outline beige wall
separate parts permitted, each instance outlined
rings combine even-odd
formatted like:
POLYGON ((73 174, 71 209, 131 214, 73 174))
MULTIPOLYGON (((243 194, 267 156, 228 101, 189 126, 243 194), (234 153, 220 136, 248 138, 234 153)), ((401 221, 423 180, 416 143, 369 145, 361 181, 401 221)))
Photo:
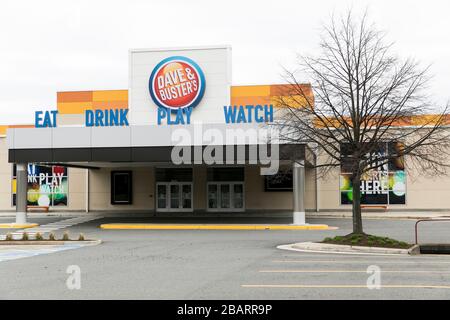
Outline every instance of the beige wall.
POLYGON ((315 168, 310 168, 306 167, 305 170, 305 209, 310 211, 312 210, 316 210, 316 200, 317 202, 316 195, 316 172, 315 168))
POLYGON ((343 209, 350 208, 350 206, 341 206, 340 204, 339 179, 340 169, 333 169, 324 177, 319 177, 317 182, 318 186, 318 204, 319 210, 338 210, 343 209))
MULTIPOLYGON (((90 210, 143 210, 150 211, 154 210, 156 194, 154 188, 155 187, 154 168, 150 167, 144 168, 105 168, 90 171, 90 210), (110 205, 110 174, 112 170, 133 170, 133 205, 110 205)), ((245 166, 245 201, 246 209, 251 210, 292 210, 292 192, 264 192, 264 177, 260 175, 260 168, 257 166, 245 166)), ((207 166, 195 166, 193 170, 194 177, 193 186, 193 202, 195 210, 205 211, 207 204, 207 166)), ((315 209, 314 182, 314 170, 307 170, 306 179, 306 209, 315 209)))
POLYGON ((68 206, 64 207, 58 207, 58 210, 67 210, 84 211, 86 208, 86 178, 87 170, 83 169, 73 168, 68 168, 68 206))
POLYGON ((153 210, 155 201, 154 178, 154 168, 150 167, 130 168, 123 167, 125 168, 103 168, 96 170, 90 170, 89 182, 90 196, 90 210, 106 210, 110 211, 121 210, 125 211, 132 210, 153 210), (133 196, 131 205, 111 205, 111 171, 115 170, 129 170, 133 171, 132 178, 132 188, 133 196))
POLYGON ((261 209, 265 209, 267 210, 272 209, 287 210, 292 209, 293 204, 292 193, 290 192, 264 192, 264 176, 260 176, 260 168, 257 166, 245 166, 245 204, 246 208, 252 210, 261 209))
MULTIPOLYGON (((260 167, 256 166, 245 166, 245 204, 247 209, 252 210, 292 210, 293 206, 292 192, 274 191, 268 192, 264 191, 264 176, 260 175, 260 167)), ((305 210, 311 210, 315 209, 316 200, 315 197, 315 174, 313 169, 307 168, 305 171, 305 210)))
POLYGON ((57 122, 58 126, 84 126, 85 124, 85 117, 84 113, 82 114, 57 114, 57 122))
MULTIPOLYGON (((90 210, 154 210, 155 200, 155 193, 154 168, 133 168, 133 205, 110 205, 110 173, 112 169, 105 168, 98 170, 90 170, 90 210)), ((407 205, 391 205, 390 208, 409 210, 414 209, 450 209, 450 177, 436 178, 422 177, 414 179, 408 174, 407 179, 407 205)), ((264 192, 264 177, 260 175, 260 170, 258 166, 245 166, 245 205, 248 210, 292 210, 292 192, 264 192)), ((350 205, 340 205, 339 182, 339 169, 335 169, 325 178, 320 178, 318 182, 318 198, 320 210, 350 210, 350 205)), ((76 169, 69 169, 69 210, 84 210, 84 170, 76 169)), ((206 210, 206 185, 207 181, 206 172, 206 166, 195 166, 194 171, 194 177, 193 198, 195 210, 206 210)), ((307 210, 314 210, 316 202, 315 193, 315 177, 313 169, 307 169, 305 186, 306 190, 305 197, 305 206, 307 210)), ((1 201, 6 201, 4 195, 1 201)))
MULTIPOLYGON (((154 210, 155 194, 154 168, 133 168, 133 192, 133 204, 124 206, 110 204, 110 170, 119 170, 106 168, 90 171, 90 210, 154 210)), ((389 209, 407 210, 430 209, 450 209, 450 176, 436 177, 419 176, 417 172, 407 172, 406 185, 406 205, 390 205, 389 209)), ((258 166, 245 166, 245 205, 248 210, 292 210, 292 192, 264 192, 264 177, 260 175, 260 170, 258 166)), ((320 177, 318 181, 318 198, 319 210, 350 210, 350 205, 340 205, 339 180, 339 168, 333 170, 325 177, 320 177)), ((60 209, 73 210, 84 210, 85 206, 84 188, 85 184, 85 169, 69 169, 69 207, 60 209)), ((194 210, 206 210, 206 185, 207 181, 206 166, 195 166, 194 171, 194 210)), ((0 178, 2 182, 0 189, 0 205, 3 210, 10 209, 10 180, 11 168, 9 164, 0 166, 0 178)), ((305 209, 314 210, 316 206, 315 187, 315 170, 307 167, 305 186, 305 209)), ((2 158, 7 156, 1 153, 2 158)))
POLYGON ((425 209, 450 209, 450 176, 448 175, 440 177, 435 177, 419 176, 418 172, 407 173, 406 180, 406 208, 425 209))
POLYGON ((12 191, 11 186, 12 169, 12 165, 8 163, 8 153, 6 137, 0 137, 0 210, 6 211, 10 211, 14 209, 11 204, 12 204, 12 195, 11 197, 12 191))

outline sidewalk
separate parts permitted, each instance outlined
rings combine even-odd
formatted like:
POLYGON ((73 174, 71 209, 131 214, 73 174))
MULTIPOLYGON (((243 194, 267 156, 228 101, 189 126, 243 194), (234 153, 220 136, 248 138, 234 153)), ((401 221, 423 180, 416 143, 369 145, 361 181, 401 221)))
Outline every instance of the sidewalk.
MULTIPOLYGON (((163 218, 167 217, 176 218, 226 218, 230 217, 239 218, 286 218, 288 219, 292 217, 292 212, 287 211, 267 212, 246 212, 214 213, 210 212, 178 213, 133 212, 111 211, 96 211, 87 213, 84 211, 51 211, 47 213, 43 212, 28 212, 28 218, 57 217, 68 217, 93 216, 116 217, 142 218, 149 217, 159 217, 163 218)), ((444 217, 450 218, 450 210, 434 211, 374 211, 362 211, 363 218, 368 219, 422 219, 444 217)), ((317 218, 351 218, 353 214, 349 211, 323 211, 319 212, 306 212, 306 219, 317 218)), ((11 218, 15 217, 15 212, 0 212, 0 218, 11 218)))
POLYGON ((358 246, 342 245, 320 243, 310 242, 300 242, 302 243, 297 243, 282 245, 277 246, 278 249, 301 252, 337 254, 367 255, 407 255, 418 254, 418 246, 416 245, 408 249, 389 248, 379 247, 358 246))
MULTIPOLYGON (((437 217, 446 218, 446 217, 450 218, 450 211, 403 211, 374 211, 370 212, 364 211, 362 213, 363 218, 370 219, 418 219, 439 218, 437 217)), ((352 212, 315 212, 313 213, 307 213, 307 218, 319 217, 322 218, 352 218, 352 212)))

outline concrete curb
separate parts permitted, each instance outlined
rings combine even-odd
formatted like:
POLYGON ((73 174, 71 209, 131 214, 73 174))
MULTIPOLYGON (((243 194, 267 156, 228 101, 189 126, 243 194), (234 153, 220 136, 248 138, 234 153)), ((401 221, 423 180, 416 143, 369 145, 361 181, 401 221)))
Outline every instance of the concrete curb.
POLYGON ((408 249, 398 249, 392 248, 372 247, 359 246, 341 245, 329 244, 310 242, 303 242, 301 243, 297 243, 277 246, 278 249, 302 252, 324 253, 335 254, 342 254, 365 255, 408 255, 417 254, 417 250, 416 245, 408 249))
POLYGON ((125 230, 334 230, 338 227, 331 227, 327 225, 312 224, 300 225, 262 225, 240 224, 156 224, 134 223, 111 223, 109 224, 104 224, 100 225, 100 229, 125 230))

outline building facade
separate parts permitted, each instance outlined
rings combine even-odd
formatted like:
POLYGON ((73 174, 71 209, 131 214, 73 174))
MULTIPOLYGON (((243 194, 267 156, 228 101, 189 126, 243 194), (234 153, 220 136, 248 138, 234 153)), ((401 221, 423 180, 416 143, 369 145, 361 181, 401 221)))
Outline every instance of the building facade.
MULTIPOLYGON (((317 160, 313 152, 304 144, 285 144, 277 140, 270 128, 270 122, 276 121, 277 113, 276 98, 283 94, 288 85, 231 86, 231 48, 227 46, 215 47, 129 50, 129 88, 125 90, 57 92, 57 108, 52 111, 36 112, 34 124, 29 126, 3 126, 0 133, 1 171, 0 209, 5 211, 18 210, 18 216, 25 214, 28 206, 48 206, 55 211, 101 211, 181 213, 268 212, 292 212, 296 223, 304 223, 304 212, 351 210, 351 189, 344 169, 336 169, 325 177, 319 177, 313 167, 317 160)), ((366 204, 384 204, 391 210, 450 210, 450 180, 449 176, 435 177, 421 177, 415 172, 408 172, 402 163, 384 168, 364 181, 363 198, 366 204)), ((304 88, 313 102, 311 86, 305 83, 304 88)))

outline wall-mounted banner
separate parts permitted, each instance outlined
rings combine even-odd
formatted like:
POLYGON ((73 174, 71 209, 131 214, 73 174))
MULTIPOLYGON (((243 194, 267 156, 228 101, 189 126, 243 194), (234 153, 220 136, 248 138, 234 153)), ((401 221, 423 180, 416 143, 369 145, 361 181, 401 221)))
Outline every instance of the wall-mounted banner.
MULTIPOLYGON (((41 166, 33 164, 28 164, 27 205, 52 206, 66 206, 68 202, 68 175, 67 168, 62 166, 41 166)), ((12 199, 13 205, 15 205, 16 199, 16 168, 15 164, 13 168, 12 187, 12 199)))
POLYGON ((151 98, 159 108, 158 113, 158 124, 161 124, 164 119, 168 124, 190 124, 190 117, 192 109, 199 104, 204 95, 206 83, 204 73, 197 63, 187 57, 181 56, 173 56, 162 60, 156 65, 151 74, 149 80, 149 90, 151 98))
MULTIPOLYGON (((375 169, 366 172, 361 179, 361 204, 387 205, 388 204, 406 204, 406 177, 404 169, 404 160, 402 157, 394 159, 383 165, 375 169)), ((340 182, 341 204, 351 204, 353 200, 351 174, 344 163, 341 167, 340 182)), ((383 143, 377 153, 380 157, 390 153, 393 154, 399 154, 404 145, 400 143, 383 143)), ((341 153, 345 158, 345 148, 341 149, 341 153)))

